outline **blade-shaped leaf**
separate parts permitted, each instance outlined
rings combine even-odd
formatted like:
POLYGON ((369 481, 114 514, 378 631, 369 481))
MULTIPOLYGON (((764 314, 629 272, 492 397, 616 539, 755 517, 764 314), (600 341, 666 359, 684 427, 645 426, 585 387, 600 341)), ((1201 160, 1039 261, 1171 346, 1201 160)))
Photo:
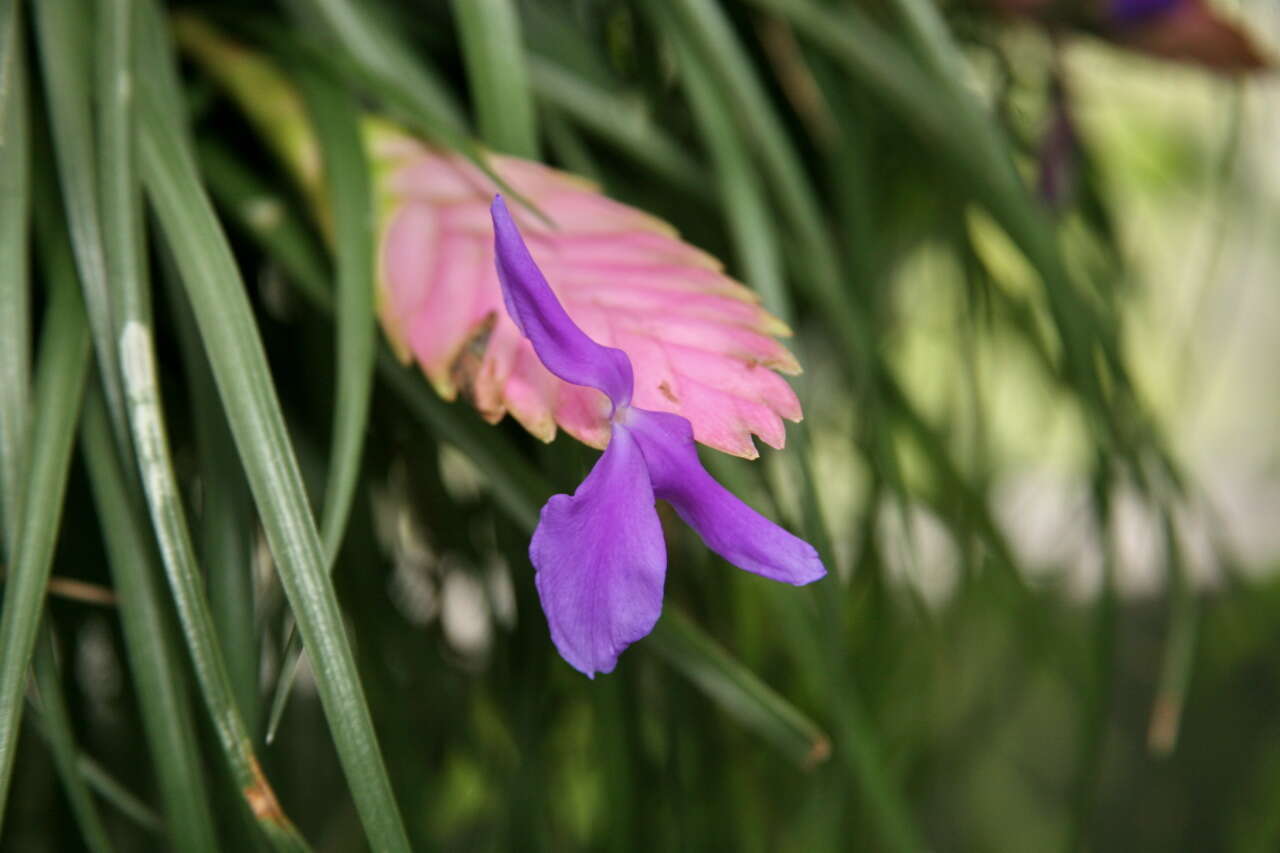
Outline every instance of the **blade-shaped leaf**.
MULTIPOLYGON (((163 91, 164 76, 144 75, 140 100, 142 173, 149 198, 155 209, 188 295, 279 574, 313 663, 318 690, 367 835, 375 850, 397 851, 409 849, 405 831, 386 773, 319 538, 241 277, 204 189, 178 115, 164 107, 176 101, 176 93, 163 91)), ((140 56, 144 62, 170 67, 173 60, 162 41, 158 14, 151 10, 140 56)))
POLYGON ((32 665, 40 712, 44 719, 51 752, 86 847, 94 853, 109 853, 113 848, 78 765, 78 754, 62 684, 60 668, 56 655, 54 633, 46 623, 37 642, 32 665))
POLYGON ((29 126, 25 59, 22 49, 19 3, 13 0, 0 5, 0 529, 5 530, 0 555, 11 554, 10 532, 16 528, 20 493, 25 476, 27 434, 30 415, 31 306, 28 244, 30 193, 29 126))
POLYGON ((70 0, 55 0, 35 4, 35 22, 56 160, 75 262, 94 342, 98 366, 119 442, 125 439, 123 398, 115 348, 114 315, 110 292, 99 205, 91 97, 91 18, 83 4, 70 0))
POLYGON ((539 149, 535 109, 529 86, 516 4, 510 0, 454 0, 452 7, 467 68, 469 87, 475 106, 481 139, 501 152, 536 159, 539 149))
POLYGON ((699 629, 678 609, 670 606, 646 643, 656 650, 660 656, 716 701, 727 713, 758 733, 800 766, 808 768, 827 759, 831 751, 831 741, 816 724, 778 694, 699 629))
MULTIPOLYGON (((332 211, 337 272, 336 340, 335 357, 337 376, 329 467, 321 529, 331 572, 334 568, 355 492, 368 417, 377 344, 374 314, 371 186, 359 126, 359 113, 353 97, 320 75, 304 74, 300 84, 324 158, 329 207, 332 211)), ((266 738, 271 743, 298 671, 300 656, 297 635, 289 628, 282 674, 272 702, 266 738)))
POLYGON ((64 254, 61 263, 53 262, 50 277, 51 294, 38 356, 28 477, 0 617, 0 820, 9 788, 23 707, 22 697, 37 636, 60 521, 76 421, 89 363, 89 342, 84 311, 69 260, 64 254))
POLYGON ((201 852, 219 850, 197 743, 195 721, 188 697, 188 688, 175 631, 169 621, 159 567, 139 495, 132 491, 112 437, 105 406, 100 394, 91 389, 85 402, 80 434, 81 447, 117 595, 127 655, 136 686, 140 709, 164 804, 169 836, 177 848, 201 852))

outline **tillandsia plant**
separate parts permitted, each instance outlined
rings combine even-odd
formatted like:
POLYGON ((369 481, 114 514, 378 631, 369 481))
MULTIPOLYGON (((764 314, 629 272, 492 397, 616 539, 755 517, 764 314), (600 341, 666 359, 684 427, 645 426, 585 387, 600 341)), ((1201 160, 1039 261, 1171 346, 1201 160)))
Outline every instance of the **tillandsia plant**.
MULTIPOLYGON (((715 552, 741 568, 785 583, 808 584, 826 573, 814 548, 749 508, 711 478, 698 460, 694 442, 749 459, 758 456, 752 435, 779 449, 785 444, 784 421, 802 418, 795 391, 775 371, 799 373, 799 363, 775 338, 791 330, 761 307, 757 295, 725 275, 718 260, 680 240, 672 228, 651 215, 609 199, 584 179, 520 158, 478 152, 469 157, 417 139, 383 119, 365 121, 366 148, 373 159, 379 222, 377 256, 378 315, 389 342, 403 361, 416 360, 439 395, 450 400, 463 394, 493 424, 509 413, 534 436, 549 443, 559 428, 605 453, 574 496, 555 495, 545 506, 530 548, 541 602, 557 647, 566 661, 589 676, 613 671, 622 649, 651 632, 661 612, 666 554, 654 497, 668 501, 715 552), (563 296, 552 292, 501 197, 489 204, 501 182, 527 199, 528 210, 517 215, 563 296)), ((218 66, 272 135, 323 217, 325 204, 316 187, 314 144, 290 117, 301 115, 284 83, 245 52, 234 51, 202 25, 187 21, 183 30, 206 56, 234 57, 235 67, 218 66), (262 110, 264 87, 284 109, 262 110)))
POLYGON ((623 648, 651 632, 661 612, 666 556, 660 520, 654 506, 655 497, 667 501, 713 550, 735 565, 768 578, 798 585, 821 579, 826 572, 814 548, 753 511, 712 478, 698 460, 692 427, 686 417, 633 406, 635 379, 631 360, 623 350, 603 346, 585 334, 565 311, 529 251, 501 196, 496 196, 492 208, 497 268, 507 312, 550 372, 565 382, 599 391, 593 407, 610 425, 610 437, 603 455, 573 495, 556 495, 546 504, 529 549, 539 592, 555 643, 566 661, 589 676, 612 671, 623 648))
POLYGON ((1261 688, 1277 657, 1276 414, 1257 391, 1275 354, 1276 255, 1265 239, 1274 192, 1273 86, 1149 61, 1152 53, 1243 71, 1273 53, 1261 0, 210 0, 0 0, 0 851, 678 850, 1279 849, 1274 692, 1261 688), (975 25, 967 5, 1019 12, 1037 31, 975 25))

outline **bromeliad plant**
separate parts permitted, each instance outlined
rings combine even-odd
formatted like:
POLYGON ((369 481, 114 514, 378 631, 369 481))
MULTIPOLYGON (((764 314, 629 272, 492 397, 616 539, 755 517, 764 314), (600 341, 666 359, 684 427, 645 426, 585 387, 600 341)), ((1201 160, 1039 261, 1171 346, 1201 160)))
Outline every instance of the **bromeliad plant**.
POLYGON ((568 663, 589 676, 612 671, 623 648, 651 632, 661 611, 667 556, 654 498, 667 500, 710 548, 735 565, 768 578, 798 585, 821 579, 826 573, 816 549, 759 515, 713 479, 698 461, 692 426, 685 417, 632 405, 636 378, 627 352, 600 344, 584 333, 566 312, 534 260, 501 196, 496 196, 492 208, 497 270, 507 311, 546 369, 565 382, 604 393, 593 395, 593 409, 609 423, 610 437, 603 455, 573 495, 556 495, 545 505, 529 551, 542 604, 557 648, 568 663))
MULTIPOLYGON (((591 182, 535 162, 483 152, 472 158, 417 139, 381 118, 364 120, 365 146, 373 165, 378 214, 377 311, 388 342, 403 362, 416 361, 437 393, 448 401, 464 395, 490 423, 510 414, 535 437, 550 443, 559 429, 606 452, 573 496, 557 495, 545 505, 529 551, 554 643, 566 661, 589 676, 613 670, 622 649, 651 632, 661 611, 667 557, 654 498, 666 500, 715 552, 742 569, 791 584, 807 584, 826 574, 816 549, 756 513, 712 479, 698 461, 694 441, 743 458, 757 457, 753 435, 776 449, 785 446, 785 420, 801 420, 800 400, 778 372, 799 373, 799 363, 774 337, 791 334, 787 326, 762 308, 755 293, 727 277, 717 259, 684 242, 660 219, 606 197, 591 182), (512 215, 495 192, 504 184, 528 200, 529 208, 512 215), (519 217, 539 264, 516 228, 519 217), (548 285, 540 266, 550 270, 559 294, 548 285)), ((184 39, 232 89, 268 133, 325 222, 329 213, 297 96, 263 61, 223 40, 203 24, 188 19, 180 26, 184 39)))

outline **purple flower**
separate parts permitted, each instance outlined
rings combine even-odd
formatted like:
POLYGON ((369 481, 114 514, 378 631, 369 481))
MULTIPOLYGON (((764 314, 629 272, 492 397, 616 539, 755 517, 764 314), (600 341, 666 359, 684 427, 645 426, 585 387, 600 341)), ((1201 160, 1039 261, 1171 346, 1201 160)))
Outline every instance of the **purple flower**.
POLYGON ((714 480, 699 462, 689 421, 677 415, 632 407, 633 375, 630 360, 623 351, 599 344, 584 333, 566 313, 531 256, 500 195, 492 203, 497 268, 507 311, 549 371, 569 383, 602 390, 611 404, 609 445, 573 495, 554 495, 543 508, 529 548, 536 584, 555 645, 567 662, 590 677, 612 671, 622 650, 651 631, 661 612, 666 564, 665 544, 654 499, 666 499, 711 549, 736 566, 772 579, 801 586, 827 574, 815 549, 751 509, 714 480))

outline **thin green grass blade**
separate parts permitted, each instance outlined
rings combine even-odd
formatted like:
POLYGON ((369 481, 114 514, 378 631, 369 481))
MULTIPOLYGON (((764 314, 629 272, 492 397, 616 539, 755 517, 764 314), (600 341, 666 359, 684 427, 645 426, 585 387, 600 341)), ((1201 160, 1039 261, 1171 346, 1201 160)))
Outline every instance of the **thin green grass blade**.
MULTIPOLYGON (((104 121, 104 128, 119 132, 103 153, 115 156, 110 165, 123 174, 111 184, 103 199, 112 203, 111 222, 116 234, 110 244, 119 321, 119 363, 124 381, 128 419, 143 490, 184 637, 202 693, 221 746, 238 789, 260 829, 276 850, 307 850, 306 843, 282 811, 254 753, 252 736, 241 715, 213 622, 170 453, 156 362, 150 295, 141 270, 139 187, 134 179, 133 150, 127 102, 112 105, 126 110, 119 127, 104 121)), ((114 32, 116 46, 104 54, 115 63, 106 73, 128 79, 131 10, 127 2, 112 10, 108 33, 114 32)))
POLYGON ((268 255, 283 268, 309 301, 326 312, 333 312, 333 299, 330 274, 324 263, 317 240, 301 219, 292 212, 278 190, 264 183, 224 146, 211 142, 203 142, 198 147, 199 166, 214 198, 230 217, 261 245, 268 247, 268 255))
MULTIPOLYGON (((842 295, 840 264, 824 225, 820 204, 806 175, 799 155, 791 144, 784 127, 746 53, 720 7, 708 0, 678 0, 671 4, 650 3, 648 7, 672 38, 689 40, 698 55, 705 58, 706 67, 718 85, 717 104, 729 105, 743 136, 755 145, 763 168, 814 276, 814 285, 833 302, 848 302, 842 295)), ((856 306, 845 304, 845 312, 856 310, 856 306)))
MULTIPOLYGON (((26 487, 26 464, 29 447, 31 314, 29 268, 30 157, 25 58, 22 54, 19 3, 8 1, 0 11, 0 560, 12 561, 19 528, 22 493, 26 487)), ((93 802, 75 765, 78 754, 52 648, 52 636, 46 626, 38 640, 32 668, 43 699, 43 727, 69 801, 87 847, 101 852, 112 849, 93 802)))
POLYGON ((238 708, 250 733, 259 732, 260 711, 259 688, 260 645, 255 618, 253 552, 256 524, 251 498, 198 333, 175 271, 166 257, 166 283, 170 285, 170 300, 190 398, 202 486, 202 509, 200 523, 200 563, 205 568, 210 608, 238 708))
POLYGON ((722 209, 726 218, 744 280, 760 294, 762 303, 772 313, 789 324, 792 320, 792 301, 786 285, 779 242, 773 227, 773 220, 758 173, 754 168, 743 137, 732 122, 730 113, 718 96, 713 79, 699 56, 695 54, 683 33, 672 33, 680 63, 681 76, 701 137, 709 149, 715 168, 722 209))
POLYGON ((74 432, 89 361, 89 343, 84 311, 70 264, 50 257, 46 265, 51 290, 37 363, 29 473, 0 616, 0 821, 10 784, 23 706, 22 697, 44 607, 44 597, 59 527, 74 432))
POLYGON ((221 746, 239 790, 258 825, 274 847, 281 850, 306 850, 307 845, 280 807, 254 753, 250 731, 245 724, 227 670, 204 589, 203 576, 198 565, 169 448, 155 360, 154 343, 149 314, 126 312, 120 342, 120 361, 125 381, 129 419, 146 500, 185 640, 209 712, 221 746))
MULTIPOLYGON (((161 78, 146 78, 142 84, 142 170, 145 186, 181 274, 283 585, 313 663, 318 690, 369 841, 377 851, 408 850, 405 832, 387 777, 320 541, 307 499, 242 280, 199 177, 192 150, 184 144, 180 117, 162 108, 174 95, 154 91, 161 78)), ((147 36, 142 56, 147 63, 172 64, 156 36, 147 36)))
POLYGON ((539 155, 538 133, 534 103, 530 92, 519 18, 513 0, 453 0, 452 5, 481 139, 498 151, 530 159, 537 159, 539 155))
POLYGON ((352 96, 329 81, 307 75, 302 80, 302 90, 323 156, 332 216, 336 275, 335 322, 336 386, 330 456, 330 471, 326 487, 321 532, 330 565, 336 560, 348 519, 358 478, 371 397, 377 340, 373 272, 375 268, 374 237, 375 218, 371 177, 360 128, 360 112, 352 96))
POLYGON ((91 389, 85 401, 80 440, 119 605, 127 655, 164 806, 169 837, 175 849, 212 853, 219 850, 205 777, 196 742, 196 727, 189 701, 186 678, 180 657, 180 646, 168 616, 156 559, 139 494, 131 486, 112 438, 105 404, 97 389, 91 389))
POLYGON ((779 695, 699 629, 677 608, 670 606, 646 642, 670 665, 696 685, 730 715, 762 737, 800 767, 810 768, 830 757, 831 747, 829 738, 814 722, 779 695))
POLYGON ((21 52, 22 32, 21 2, 17 0, 4 0, 0 5, 0 117, 5 116, 17 93, 18 98, 25 96, 15 82, 17 70, 23 66, 24 58, 21 52))
POLYGON ((146 830, 157 833, 163 833, 164 825, 160 816, 145 803, 112 776, 98 763, 83 753, 77 757, 77 769, 90 787, 97 792, 102 799, 110 803, 121 813, 146 830))
MULTIPOLYGON (((321 528, 330 573, 334 570, 358 481, 372 388, 377 341, 375 320, 373 227, 375 218, 371 181, 360 129, 360 112, 350 95, 325 78, 312 74, 301 74, 299 82, 323 156, 333 223, 336 264, 335 359, 337 378, 329 466, 321 528)), ((266 740, 272 742, 298 672, 301 650, 292 625, 285 642, 284 664, 272 700, 266 740)))
MULTIPOLYGON (((1121 384, 1125 383, 1108 321, 1081 299, 1067 271, 1046 214, 1033 201, 1016 170, 1001 133, 962 87, 936 80, 932 67, 946 67, 954 58, 942 57, 923 70, 891 37, 856 7, 842 7, 839 13, 805 0, 750 0, 754 6, 779 14, 861 80, 921 135, 925 142, 942 156, 1039 271, 1064 348, 1067 374, 1098 417, 1106 419, 1110 409, 1098 380, 1094 344, 1098 346, 1121 384)), ((935 31, 920 36, 923 43, 934 43, 940 34, 935 31)))
POLYGON ((612 145, 675 186, 697 198, 709 199, 713 194, 705 176, 705 170, 653 121, 642 101, 600 88, 570 72, 546 56, 530 55, 528 61, 532 84, 540 101, 612 145))
POLYGON ((352 59, 372 90, 412 118, 415 128, 431 138, 461 150, 464 146, 457 144, 465 138, 467 130, 462 111, 434 75, 387 30, 381 21, 359 5, 348 0, 298 0, 296 5, 324 24, 334 39, 352 59))
POLYGON ((141 196, 136 170, 133 97, 133 52, 135 8, 131 0, 98 0, 95 74, 98 133, 97 139, 100 217, 104 261, 112 305, 112 339, 117 342, 124 326, 137 315, 149 313, 149 301, 144 283, 141 196))
POLYGON ((12 532, 16 529, 20 495, 25 483, 26 448, 30 414, 31 307, 29 258, 30 186, 29 124, 25 59, 23 53, 18 0, 5 0, 0 7, 0 529, 5 533, 0 548, 0 561, 12 556, 12 532))
POLYGON ((43 0, 35 5, 35 21, 54 151, 77 270, 92 331, 98 367, 120 441, 127 435, 122 391, 118 369, 112 309, 98 195, 91 95, 93 43, 90 30, 94 17, 89 5, 81 0, 43 0))
POLYGON ((1147 736, 1147 748, 1152 755, 1162 758, 1170 757, 1177 747, 1187 695, 1194 671, 1200 630, 1201 607, 1186 565, 1172 511, 1166 507, 1161 507, 1161 523, 1167 564, 1166 584, 1168 600, 1167 627, 1155 696, 1152 701, 1147 736))
POLYGON ((69 801, 72 812, 86 847, 94 853, 109 853, 113 848, 78 765, 79 752, 77 748, 62 686, 60 670, 56 655, 54 634, 46 623, 37 642, 32 665, 40 712, 44 723, 44 729, 56 767, 69 801))
MULTIPOLYGON (((164 825, 159 815, 107 771, 89 755, 81 752, 74 755, 74 769, 87 785, 105 801, 142 828, 155 833, 164 833, 164 825)), ((48 742, 50 741, 49 725, 40 712, 40 707, 33 707, 36 712, 31 719, 40 735, 48 742)))

